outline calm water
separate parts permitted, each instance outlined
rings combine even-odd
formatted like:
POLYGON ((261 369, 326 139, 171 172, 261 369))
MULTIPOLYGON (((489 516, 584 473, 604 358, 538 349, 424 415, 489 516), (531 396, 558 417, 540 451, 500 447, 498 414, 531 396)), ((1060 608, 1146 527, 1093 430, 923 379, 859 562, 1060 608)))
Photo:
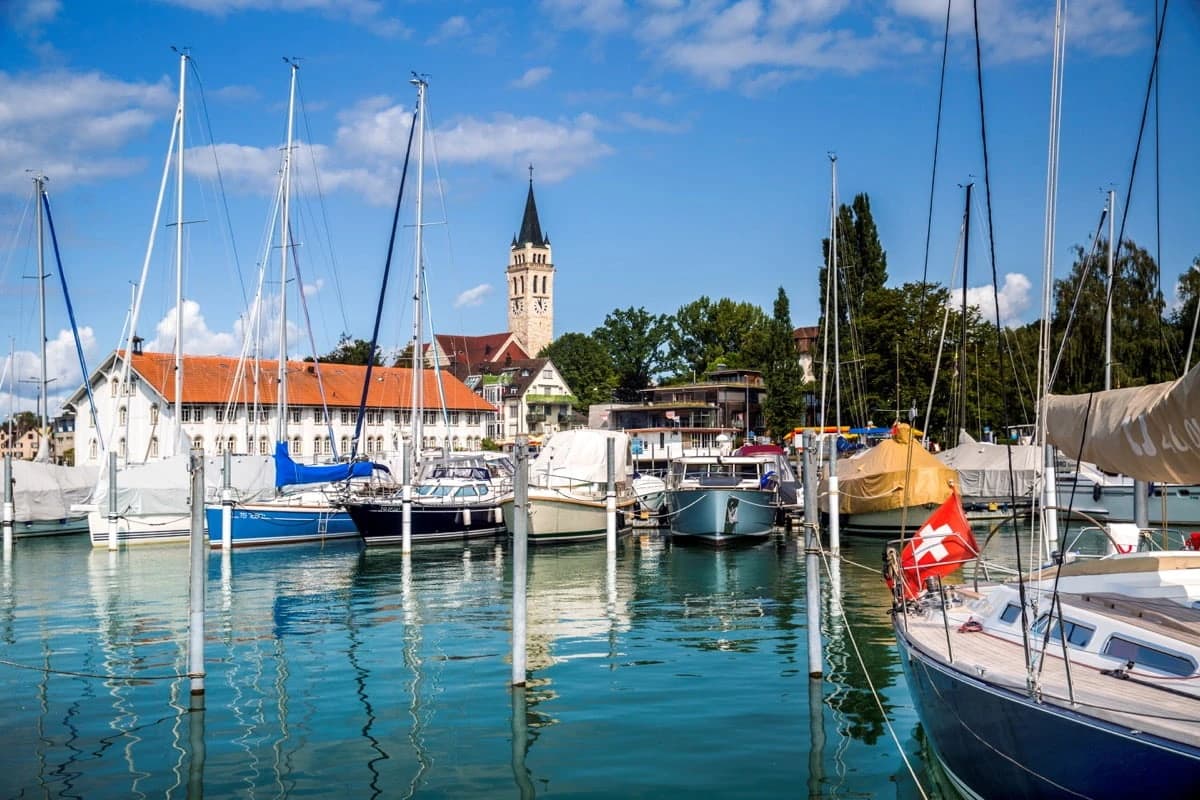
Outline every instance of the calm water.
POLYGON ((671 544, 656 532, 623 538, 611 575, 602 543, 534 549, 530 555, 528 605, 530 682, 524 692, 510 690, 510 568, 506 544, 417 547, 407 566, 397 550, 364 550, 357 542, 247 550, 209 558, 207 604, 207 710, 189 715, 186 672, 188 548, 183 546, 93 552, 85 537, 18 541, 12 560, 0 565, 0 794, 7 797, 508 797, 918 797, 850 646, 849 627, 923 784, 933 780, 920 760, 919 732, 891 639, 876 542, 851 540, 844 553, 872 569, 841 564, 844 615, 825 618, 827 678, 811 686, 807 673, 803 549, 784 535, 751 549, 721 551, 671 544))

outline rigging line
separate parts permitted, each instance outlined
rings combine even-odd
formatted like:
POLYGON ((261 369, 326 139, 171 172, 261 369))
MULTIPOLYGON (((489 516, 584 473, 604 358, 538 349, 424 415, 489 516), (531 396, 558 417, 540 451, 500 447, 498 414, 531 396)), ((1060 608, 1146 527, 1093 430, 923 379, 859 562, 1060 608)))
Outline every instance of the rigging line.
MULTIPOLYGON (((297 285, 297 292, 304 318, 314 362, 314 372, 316 377, 330 445, 330 449, 336 461, 339 457, 336 440, 322 376, 320 357, 317 353, 311 322, 298 255, 298 247, 289 234, 289 248, 291 252, 293 268, 297 285)), ((286 292, 286 285, 282 289, 286 292)))
MULTIPOLYGON (((843 622, 847 636, 866 682, 890 736, 921 797, 927 800, 929 796, 922 785, 908 755, 905 751, 890 719, 863 657, 854 635, 853 628, 843 605, 839 603, 837 607, 843 622)), ((832 576, 830 560, 826 550, 820 549, 820 554, 827 578, 832 576)))
POLYGON ((1055 382, 1065 354, 1069 337, 1075 320, 1085 284, 1092 271, 1102 230, 1109 210, 1106 206, 1099 219, 1096 232, 1092 238, 1092 247, 1085 259, 1070 311, 1065 322, 1059 349, 1045 389, 1048 394, 1055 382))
MULTIPOLYGON (((1114 262, 1118 259, 1122 244, 1125 240, 1125 231, 1132 202, 1134 183, 1149 112, 1150 103, 1156 83, 1163 35, 1165 31, 1165 21, 1169 0, 1163 0, 1161 19, 1157 28, 1153 59, 1151 63, 1135 147, 1129 175, 1128 187, 1114 254, 1114 262)), ((1115 280, 1108 290, 1108 301, 1111 302, 1115 280)))
MULTIPOLYGON (((929 430, 931 426, 930 421, 932 413, 933 400, 939 376, 950 312, 950 307, 948 303, 943 306, 943 322, 932 376, 925 417, 925 435, 922 440, 927 439, 929 430)), ((959 255, 961 254, 963 231, 960 224, 960 231, 952 268, 951 282, 956 271, 959 255)), ((957 444, 957 439, 946 438, 947 443, 954 440, 957 444)))
POLYGON ((12 265, 13 260, 18 249, 18 242, 20 241, 30 209, 37 202, 36 187, 31 189, 30 200, 23 206, 21 215, 18 221, 18 225, 14 231, 9 244, 8 256, 3 269, 0 273, 0 279, 6 280, 12 265))
POLYGON ((927 283, 931 235, 937 168, 940 143, 940 138, 947 62, 951 15, 953 0, 947 0, 943 46, 939 85, 932 167, 930 185, 927 224, 924 251, 924 265, 922 281, 923 291, 927 283))
POLYGON ((297 84, 297 94, 300 102, 301 114, 309 144, 308 151, 310 155, 316 188, 316 192, 321 213, 331 265, 331 271, 339 306, 339 310, 342 320, 343 330, 348 330, 349 325, 345 310, 345 304, 340 279, 338 266, 332 241, 332 230, 329 224, 326 204, 315 157, 315 152, 312 146, 313 138, 305 105, 302 88, 298 79, 297 84))
MULTIPOLYGON (((1162 293, 1161 276, 1162 272, 1161 231, 1161 184, 1160 161, 1160 76, 1155 69, 1154 81, 1155 135, 1154 147, 1155 157, 1155 222, 1156 252, 1155 261, 1158 268, 1156 275, 1156 288, 1158 295, 1162 293)), ((1172 374, 1177 374, 1173 349, 1168 346, 1161 313, 1157 314, 1160 343, 1170 362, 1172 374)), ((1165 19, 1165 14, 1160 16, 1158 0, 1155 0, 1155 24, 1156 34, 1160 32, 1165 19)))
MULTIPOLYGON (((978 0, 973 0, 972 5, 978 101, 986 203, 988 245, 993 284, 993 299, 997 332, 997 355, 1002 356, 1000 349, 1001 327, 998 295, 994 288, 998 285, 998 272, 996 264, 992 198, 990 179, 990 161, 987 138, 984 86, 983 82, 981 44, 978 9, 978 0)), ((1007 383, 1004 379, 1004 363, 1001 356, 999 360, 1000 380, 1000 399, 1002 421, 1006 431, 1010 423, 1007 383)), ((1026 587, 1023 577, 1019 582, 1018 587, 1021 604, 1023 644, 1027 666, 1030 649, 1028 635, 1025 629, 1028 625, 1026 609, 1026 587)), ((1016 506, 1016 481, 1012 479, 1014 471, 1012 449, 1011 444, 1005 448, 1008 462, 1009 484, 1012 495, 1012 506, 1016 506)), ((1019 574, 1024 572, 1021 560, 1019 535, 1020 527, 1019 518, 1013 518, 1013 533, 1019 574)))
POLYGON ((223 181, 223 176, 218 157, 203 86, 194 57, 189 55, 187 60, 190 66, 200 94, 200 103, 212 153, 218 184, 220 191, 226 225, 227 243, 232 251, 239 288, 242 296, 243 306, 249 305, 232 226, 231 215, 229 209, 227 196, 223 181))
POLYGON ((378 346, 378 339, 389 277, 401 207, 418 116, 414 109, 402 170, 388 243, 381 287, 377 303, 376 312, 369 349, 364 384, 359 406, 359 410, 351 446, 351 458, 356 457, 358 444, 362 431, 364 413, 378 346))

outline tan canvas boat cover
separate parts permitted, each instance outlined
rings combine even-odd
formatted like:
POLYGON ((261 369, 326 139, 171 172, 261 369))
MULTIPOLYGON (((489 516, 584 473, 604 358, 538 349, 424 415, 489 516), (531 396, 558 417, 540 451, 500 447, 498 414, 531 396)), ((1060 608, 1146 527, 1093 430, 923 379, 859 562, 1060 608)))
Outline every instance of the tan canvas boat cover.
MULTIPOLYGON (((892 439, 885 440, 859 455, 837 461, 839 483, 839 512, 846 514, 870 513, 929 503, 940 504, 949 497, 958 474, 909 438, 906 424, 892 439)), ((828 481, 823 479, 819 487, 820 508, 828 512, 828 481)))
POLYGON ((1048 395, 1046 416, 1049 442, 1070 457, 1094 463, 1104 470, 1147 481, 1182 483, 1200 483, 1200 368, 1199 364, 1180 379, 1171 382, 1078 395, 1048 395))

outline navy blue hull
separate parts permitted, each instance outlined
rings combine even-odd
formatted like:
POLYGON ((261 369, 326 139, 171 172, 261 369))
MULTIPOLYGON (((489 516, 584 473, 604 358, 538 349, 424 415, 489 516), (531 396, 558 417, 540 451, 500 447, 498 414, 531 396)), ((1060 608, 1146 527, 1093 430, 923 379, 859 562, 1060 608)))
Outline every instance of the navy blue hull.
MULTIPOLYGON (((505 527, 496 504, 477 506, 424 506, 413 502, 411 513, 411 536, 413 542, 438 541, 495 536, 504 533, 505 527)), ((363 502, 347 504, 346 508, 366 545, 386 545, 402 543, 402 505, 398 503, 376 503, 363 502)))
POLYGON ((954 780, 975 795, 985 798, 1118 798, 1193 799, 1200 795, 1200 748, 1167 741, 1054 706, 1034 703, 1023 695, 985 683, 934 661, 908 642, 898 625, 896 632, 903 667, 919 717, 936 753, 954 780))

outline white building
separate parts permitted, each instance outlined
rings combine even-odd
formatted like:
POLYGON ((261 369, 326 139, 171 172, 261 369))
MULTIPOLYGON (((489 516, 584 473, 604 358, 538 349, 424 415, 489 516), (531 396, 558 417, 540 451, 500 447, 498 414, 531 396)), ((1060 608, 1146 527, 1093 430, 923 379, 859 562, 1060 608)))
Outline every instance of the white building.
MULTIPOLYGON (((182 451, 193 445, 211 453, 270 454, 279 435, 277 361, 244 362, 225 356, 184 356, 179 419, 176 415, 175 367, 173 354, 134 352, 127 380, 122 380, 125 368, 124 353, 114 352, 90 377, 91 399, 83 386, 66 401, 76 414, 76 464, 100 465, 107 445, 122 463, 136 463, 182 451), (95 402, 97 424, 93 424, 90 402, 95 402)), ((320 463, 350 454, 367 367, 354 365, 287 362, 285 436, 292 458, 303 463, 320 463)), ((422 448, 479 449, 496 415, 496 410, 451 374, 427 369, 422 377, 422 448)), ((412 436, 411 395, 413 369, 374 367, 357 453, 374 456, 395 452, 412 436)))

